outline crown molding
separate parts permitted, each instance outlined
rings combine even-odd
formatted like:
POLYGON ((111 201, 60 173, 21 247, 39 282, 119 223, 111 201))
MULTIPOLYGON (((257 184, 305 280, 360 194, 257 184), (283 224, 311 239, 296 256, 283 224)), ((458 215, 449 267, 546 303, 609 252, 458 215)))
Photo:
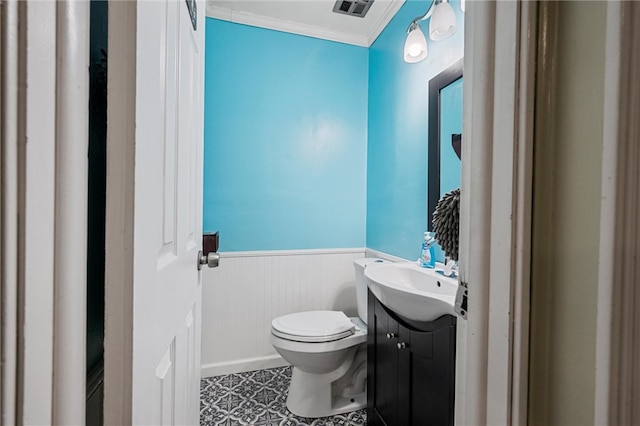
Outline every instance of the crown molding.
POLYGON ((365 47, 370 47, 385 28, 404 4, 406 0, 400 0, 396 1, 393 1, 388 4, 385 11, 380 17, 377 22, 373 25, 368 35, 368 45, 365 47))
POLYGON ((361 35, 336 31, 321 27, 303 24, 296 22, 278 19, 276 18, 223 8, 207 2, 206 11, 206 16, 235 23, 285 32, 359 46, 368 48, 372 44, 403 4, 406 0, 390 1, 385 11, 376 22, 367 35, 361 35))

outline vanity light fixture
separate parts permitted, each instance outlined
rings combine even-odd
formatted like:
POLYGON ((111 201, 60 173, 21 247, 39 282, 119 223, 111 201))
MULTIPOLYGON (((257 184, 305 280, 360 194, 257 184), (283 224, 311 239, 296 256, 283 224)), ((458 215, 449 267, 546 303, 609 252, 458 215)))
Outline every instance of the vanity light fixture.
POLYGON ((427 42, 418 22, 431 18, 429 24, 429 35, 432 41, 438 41, 444 40, 450 37, 455 33, 457 28, 455 16, 453 9, 447 0, 434 0, 424 15, 417 17, 412 21, 407 30, 407 36, 404 47, 404 60, 408 63, 416 63, 425 59, 428 53, 427 42))

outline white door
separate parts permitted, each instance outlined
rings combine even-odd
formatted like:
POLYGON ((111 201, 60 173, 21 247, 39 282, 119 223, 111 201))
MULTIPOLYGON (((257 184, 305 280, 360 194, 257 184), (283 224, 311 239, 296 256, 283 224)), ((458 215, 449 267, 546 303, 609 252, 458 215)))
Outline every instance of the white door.
POLYGON ((198 424, 199 409, 201 282, 196 260, 202 244, 202 172, 203 126, 204 2, 170 0, 168 1, 110 2, 109 84, 110 88, 108 156, 107 211, 107 260, 105 350, 105 423, 162 424, 198 424), (123 222, 124 241, 108 240, 118 228, 109 226, 110 220, 123 222), (135 65, 126 57, 133 54, 126 44, 127 32, 135 39, 135 65), (111 199, 121 200, 125 218, 121 220, 111 199), (196 30, 193 25, 188 4, 197 9, 196 30), (116 271, 119 262, 123 263, 121 270, 131 267, 130 275, 116 271), (128 226, 132 226, 131 241, 126 240, 128 226), (113 195, 112 189, 128 195, 113 195), (125 143, 132 135, 135 143, 125 143), (125 178, 130 172, 134 179, 125 178))

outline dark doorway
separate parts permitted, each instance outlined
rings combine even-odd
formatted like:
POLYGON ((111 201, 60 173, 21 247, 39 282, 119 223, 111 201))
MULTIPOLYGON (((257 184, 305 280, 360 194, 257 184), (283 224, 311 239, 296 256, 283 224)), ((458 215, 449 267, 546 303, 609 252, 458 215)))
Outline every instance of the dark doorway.
POLYGON ((87 377, 86 410, 86 425, 103 425, 104 339, 105 228, 106 172, 107 88, 108 11, 108 1, 92 0, 90 6, 90 55, 89 78, 89 141, 88 164, 88 214, 87 267, 87 328, 86 369, 87 377))

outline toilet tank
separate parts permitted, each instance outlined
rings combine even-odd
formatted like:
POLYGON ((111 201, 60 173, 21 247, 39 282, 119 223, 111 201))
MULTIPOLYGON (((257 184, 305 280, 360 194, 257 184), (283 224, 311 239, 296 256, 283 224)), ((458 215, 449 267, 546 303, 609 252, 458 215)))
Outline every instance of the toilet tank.
POLYGON ((377 258, 362 258, 354 260, 353 264, 355 269, 356 287, 356 299, 358 315, 365 324, 367 323, 367 283, 366 278, 364 275, 364 269, 371 265, 386 263, 390 262, 386 260, 377 258))

